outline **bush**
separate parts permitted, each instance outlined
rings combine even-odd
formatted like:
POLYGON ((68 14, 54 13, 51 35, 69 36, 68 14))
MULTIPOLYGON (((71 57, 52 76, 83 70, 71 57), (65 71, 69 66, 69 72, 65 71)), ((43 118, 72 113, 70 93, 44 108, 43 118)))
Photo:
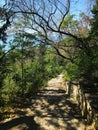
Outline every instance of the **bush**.
POLYGON ((15 97, 16 98, 20 88, 18 87, 20 86, 16 86, 15 83, 11 77, 7 76, 4 80, 4 84, 1 90, 1 97, 2 101, 4 104, 2 105, 8 105, 15 101, 15 97))

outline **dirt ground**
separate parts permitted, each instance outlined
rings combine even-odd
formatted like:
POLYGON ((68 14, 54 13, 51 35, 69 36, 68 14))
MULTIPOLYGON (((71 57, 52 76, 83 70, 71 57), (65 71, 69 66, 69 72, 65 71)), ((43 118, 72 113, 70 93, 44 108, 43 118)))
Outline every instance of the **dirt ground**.
MULTIPOLYGON (((35 98, 28 99, 27 104, 26 103, 19 108, 17 108, 16 112, 14 112, 13 116, 3 121, 1 121, 0 126, 0 130, 86 130, 85 125, 85 124, 80 113, 80 111, 79 106, 68 97, 64 88, 64 82, 63 75, 59 75, 59 76, 55 78, 50 80, 48 83, 48 87, 42 91, 37 94, 35 98)), ((24 102, 22 103, 24 104, 24 102)))

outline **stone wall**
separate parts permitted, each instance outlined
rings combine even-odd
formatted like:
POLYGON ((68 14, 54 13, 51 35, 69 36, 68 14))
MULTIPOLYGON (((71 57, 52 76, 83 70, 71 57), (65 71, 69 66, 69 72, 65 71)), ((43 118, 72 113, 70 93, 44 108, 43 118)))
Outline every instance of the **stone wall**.
MULTIPOLYGON (((92 91, 90 88, 88 91, 88 87, 85 87, 84 89, 83 85, 73 83, 65 82, 65 84, 66 94, 73 100, 78 103, 79 107, 80 105, 81 114, 83 117, 87 125, 87 130, 98 130, 98 125, 97 127, 98 123, 98 118, 97 120, 98 114, 93 106, 94 106, 94 100, 93 102, 94 97, 92 93, 92 91)), ((98 93, 96 94, 97 96, 98 99, 98 93)), ((97 98, 96 101, 98 102, 97 98)), ((95 105, 97 106, 96 103, 95 105)), ((96 108, 97 109, 98 111, 98 108, 96 108)), ((93 89, 94 91, 94 88, 93 89)))

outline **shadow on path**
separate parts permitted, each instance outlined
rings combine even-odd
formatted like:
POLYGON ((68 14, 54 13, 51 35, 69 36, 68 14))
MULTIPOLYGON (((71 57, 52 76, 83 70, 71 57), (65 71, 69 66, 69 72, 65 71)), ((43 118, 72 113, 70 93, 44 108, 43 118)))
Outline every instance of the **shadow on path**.
POLYGON ((9 121, 5 123, 1 124, 0 125, 0 130, 39 130, 39 128, 38 124, 35 123, 34 118, 33 116, 24 116, 22 117, 16 118, 9 121))
POLYGON ((34 111, 34 114, 36 122, 41 126, 41 130, 73 130, 85 130, 85 126, 83 122, 82 115, 81 117, 79 106, 75 103, 71 101, 65 93, 65 91, 61 89, 56 90, 52 89, 51 90, 45 89, 45 90, 37 94, 36 99, 32 99, 32 103, 31 110, 34 111))
POLYGON ((81 117, 79 106, 71 100, 69 98, 64 90, 60 89, 45 89, 37 94, 36 97, 29 99, 25 102, 22 102, 19 109, 14 113, 19 116, 17 117, 19 118, 13 118, 9 121, 0 124, 0 130, 85 130, 85 125, 83 122, 82 115, 81 117), (22 106, 26 106, 24 107, 22 109, 22 106), (26 104, 27 102, 27 106, 26 104))

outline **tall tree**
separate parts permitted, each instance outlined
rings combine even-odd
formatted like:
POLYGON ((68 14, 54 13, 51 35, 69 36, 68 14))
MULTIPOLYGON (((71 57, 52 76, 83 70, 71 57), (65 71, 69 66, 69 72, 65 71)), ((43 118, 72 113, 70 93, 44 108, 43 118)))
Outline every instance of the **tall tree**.
POLYGON ((92 38, 95 38, 97 42, 98 38, 98 0, 96 0, 96 4, 94 5, 92 10, 93 16, 93 22, 91 28, 91 32, 92 38))

